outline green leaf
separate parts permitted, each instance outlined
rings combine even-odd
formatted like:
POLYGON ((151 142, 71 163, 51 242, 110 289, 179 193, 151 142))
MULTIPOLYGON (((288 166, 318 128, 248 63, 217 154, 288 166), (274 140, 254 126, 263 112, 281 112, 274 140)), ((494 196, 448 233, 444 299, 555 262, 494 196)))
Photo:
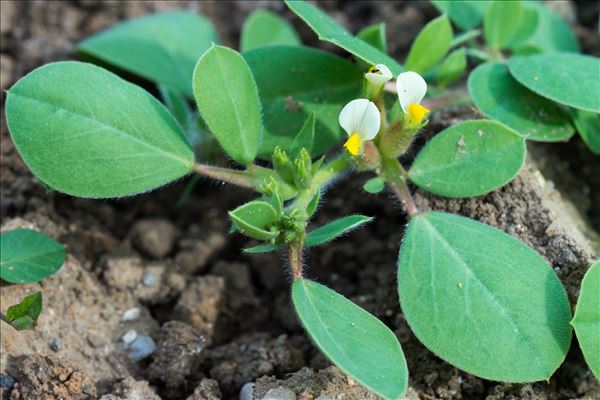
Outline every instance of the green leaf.
POLYGON ((538 23, 538 12, 534 8, 526 7, 524 2, 522 2, 522 8, 518 22, 518 24, 513 35, 507 44, 506 47, 510 49, 516 49, 523 45, 532 35, 535 31, 538 23))
POLYGON ((304 279, 297 279, 292 286, 292 301, 301 322, 316 346, 338 367, 368 389, 387 399, 397 399, 406 391, 408 382, 408 372, 405 358, 397 338, 391 330, 375 317, 334 291, 318 283, 304 279))
POLYGON ((446 13, 452 21, 455 24, 463 30, 469 30, 474 28, 479 25, 482 20, 490 1, 472 0, 464 0, 459 1, 453 0, 449 1, 439 0, 432 0, 431 3, 442 13, 446 13))
POLYGON ((65 250, 63 245, 39 232, 28 229, 20 228, 0 234, 0 277, 7 282, 25 284, 39 281, 53 274, 60 269, 64 262, 65 258, 65 250))
POLYGON ((374 218, 356 214, 348 216, 335 220, 308 233, 305 240, 304 245, 307 247, 311 247, 323 244, 353 230, 366 223, 370 222, 374 218))
POLYGON ((412 45, 405 64, 406 69, 412 71, 424 74, 429 71, 442 60, 450 48, 453 34, 451 25, 446 15, 442 15, 434 19, 427 24, 425 26, 418 35, 412 45))
POLYGON ((315 112, 313 111, 309 113, 309 114, 304 125, 293 140, 289 147, 287 152, 289 155, 290 159, 295 159, 299 154, 301 149, 304 148, 311 154, 313 146, 314 141, 315 131, 315 112))
POLYGON ((388 53, 386 36, 385 29, 386 26, 384 22, 368 26, 359 31, 357 37, 377 49, 386 54, 388 53))
POLYGON ((272 252, 278 249, 278 246, 273 244, 265 243, 264 244, 260 244, 252 247, 246 248, 243 249, 243 252, 249 254, 256 254, 267 253, 272 252))
POLYGON ((260 47, 278 45, 290 45, 292 46, 301 45, 300 38, 291 24, 287 21, 276 14, 264 9, 258 9, 251 14, 245 22, 242 28, 240 43, 240 51, 245 52, 260 47))
POLYGON ((572 53, 543 53, 529 56, 514 56, 509 60, 508 65, 510 72, 514 78, 527 88, 540 95, 554 101, 575 108, 600 113, 600 73, 600 58, 572 53))
POLYGON ((595 154, 600 155, 600 116, 599 114, 581 110, 571 109, 573 120, 579 134, 586 144, 589 149, 595 154))
POLYGON ((295 137, 305 124, 310 113, 315 112, 315 139, 312 155, 318 156, 340 141, 342 134, 338 121, 339 113, 345 104, 361 95, 363 75, 353 64, 339 57, 320 50, 304 47, 275 46, 267 48, 259 48, 244 54, 257 82, 262 103, 265 132, 260 149, 261 159, 270 160, 275 147, 288 148, 295 137))
POLYGON ((6 314, 6 321, 17 330, 31 330, 35 328, 42 309, 42 296, 40 291, 26 297, 24 297, 20 303, 9 307, 6 314))
POLYGON ((393 75, 396 76, 403 71, 402 66, 386 54, 362 40, 355 37, 333 19, 313 5, 306 1, 295 1, 285 0, 286 5, 297 15, 318 35, 319 39, 332 43, 338 46, 371 65, 384 64, 389 67, 393 75))
POLYGON ((450 197, 471 197, 484 194, 503 186, 517 175, 524 163, 526 150, 524 138, 502 124, 487 120, 473 120, 456 124, 438 134, 421 150, 409 171, 410 179, 423 189, 439 195, 450 197))
POLYGON ((253 238, 260 240, 267 240, 276 238, 280 232, 276 231, 267 230, 278 218, 277 212, 271 204, 261 200, 257 200, 245 204, 230 212, 229 215, 234 223, 241 233, 253 238))
POLYGON ((212 133, 228 155, 237 162, 243 165, 251 163, 257 155, 262 132, 261 109, 257 87, 250 68, 242 56, 234 50, 221 46, 214 45, 199 59, 193 74, 194 95, 200 112, 212 133))
POLYGON ((438 83, 443 87, 450 85, 458 80, 463 74, 466 68, 467 64, 466 52, 464 48, 461 48, 451 52, 441 65, 438 71, 437 76, 438 83))
POLYGON ((581 289, 574 317, 571 323, 574 329, 579 342, 580 347, 587 363, 597 379, 600 379, 600 260, 589 268, 582 281, 581 289))
POLYGON ((545 5, 537 2, 525 1, 523 4, 524 9, 532 10, 537 13, 537 22, 535 25, 535 29, 529 37, 517 46, 513 46, 516 53, 549 52, 555 51, 576 52, 580 51, 579 45, 576 38, 569 25, 545 5))
POLYGON ((306 208, 306 213, 309 218, 313 216, 319 204, 321 197, 321 189, 319 188, 316 193, 313 197, 308 204, 306 208))
POLYGON ((9 91, 6 102, 7 123, 13 140, 23 160, 38 178, 53 189, 79 197, 104 198, 124 196, 148 191, 179 178, 190 172, 194 163, 194 155, 178 124, 162 105, 149 93, 94 65, 71 61, 48 64, 31 72, 17 82, 9 91))
POLYGON ((190 98, 192 97, 192 73, 197 60, 214 42, 218 42, 215 31, 211 23, 205 18, 189 11, 171 11, 137 18, 120 24, 110 29, 95 35, 82 42, 79 46, 80 50, 102 60, 153 81, 170 85, 178 89, 190 98))
POLYGON ((468 81, 469 93, 473 102, 485 116, 499 121, 514 129, 520 134, 531 140, 551 142, 558 141, 565 141, 573 135, 574 131, 569 115, 554 103, 530 91, 516 81, 510 74, 505 64, 489 62, 478 67, 470 74, 468 81))
POLYGON ((380 192, 384 189, 385 183, 381 178, 377 177, 369 179, 363 186, 363 190, 367 192, 372 194, 376 194, 380 192))
POLYGON ((484 37, 488 46, 493 49, 506 48, 516 36, 520 25, 523 12, 521 2, 512 0, 508 1, 503 1, 495 0, 490 4, 485 13, 483 21, 484 33, 484 37))
POLYGON ((566 293, 555 273, 540 255, 520 241, 497 229, 464 217, 438 212, 430 212, 416 216, 411 220, 401 247, 398 271, 398 288, 403 312, 412 330, 420 341, 439 357, 467 372, 489 380, 512 382, 527 382, 547 380, 565 359, 571 341, 570 306, 566 293))

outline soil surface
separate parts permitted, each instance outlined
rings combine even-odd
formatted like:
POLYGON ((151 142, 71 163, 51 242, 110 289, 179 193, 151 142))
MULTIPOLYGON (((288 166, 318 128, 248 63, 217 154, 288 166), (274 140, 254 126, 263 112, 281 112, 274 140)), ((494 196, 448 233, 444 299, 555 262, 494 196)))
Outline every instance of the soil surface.
MULTIPOLYGON (((182 204, 176 206, 187 182, 179 182, 152 193, 121 200, 85 200, 47 191, 31 174, 18 155, 6 129, 2 94, 0 190, 1 231, 32 226, 67 245, 69 259, 57 274, 37 284, 23 286, 1 283, 1 311, 30 293, 42 289, 45 308, 35 331, 19 332, 1 324, 0 391, 1 399, 177 399, 200 400, 233 399, 373 399, 377 398, 331 365, 306 337, 290 306, 289 279, 283 255, 244 255, 239 250, 249 242, 238 235, 228 236, 227 210, 252 197, 249 193, 202 181, 182 204)), ((600 399, 600 385, 589 372, 575 342, 564 364, 548 382, 508 384, 482 380, 450 366, 428 351, 411 333, 399 307, 395 279, 395 265, 406 219, 398 203, 388 194, 370 195, 360 191, 367 175, 342 180, 327 193, 314 223, 319 225, 341 215, 360 213, 378 217, 368 227, 307 253, 306 274, 340 292, 384 321, 398 335, 406 355, 410 373, 409 399, 600 399)), ((600 164, 576 137, 566 144, 531 144, 527 165, 513 182, 483 197, 453 201, 415 190, 418 207, 441 210, 468 216, 501 229, 533 247, 555 268, 573 304, 578 296, 579 281, 600 250, 597 232, 600 227, 600 164)), ((123 2, 83 1, 1 1, 1 86, 4 91, 27 72, 47 62, 73 58, 76 42, 121 20, 164 9, 187 8, 203 13, 215 23, 222 42, 235 48, 244 19, 255 8, 268 7, 291 19, 306 43, 342 54, 338 49, 322 43, 280 3, 267 1, 226 3, 177 1, 123 2)), ((402 59, 422 25, 438 14, 427 2, 328 2, 319 5, 354 32, 367 24, 386 21, 391 55, 402 59)), ((597 2, 552 4, 572 22, 586 52, 599 55, 600 45, 597 35, 598 7, 597 2)), ((440 130, 462 120, 481 117, 469 108, 450 108, 434 112, 426 130, 404 161, 409 162, 418 148, 440 130)))

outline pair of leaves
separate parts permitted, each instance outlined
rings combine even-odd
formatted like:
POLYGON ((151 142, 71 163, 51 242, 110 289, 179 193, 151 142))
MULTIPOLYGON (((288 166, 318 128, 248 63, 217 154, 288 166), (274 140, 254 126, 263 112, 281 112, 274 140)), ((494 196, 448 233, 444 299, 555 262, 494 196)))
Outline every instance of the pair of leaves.
POLYGON ((214 26, 205 18, 190 11, 172 11, 141 17, 119 24, 112 28, 95 35, 80 44, 79 49, 88 54, 155 82, 173 86, 189 97, 192 98, 192 73, 197 60, 212 44, 218 42, 214 26))
POLYGON ((65 259, 65 249, 63 245, 39 232, 33 230, 22 228, 13 230, 0 234, 0 278, 8 282, 22 284, 33 283, 41 280, 53 274, 59 270, 63 264, 65 259))
POLYGON ((30 330, 34 329, 42 310, 42 296, 40 291, 33 294, 25 297, 24 297, 21 302, 8 308, 5 318, 5 321, 15 328, 17 330, 30 330))
POLYGON ((518 174, 524 163, 526 150, 524 138, 500 123, 487 120, 473 120, 457 124, 436 135, 420 152, 409 170, 409 178, 421 188, 436 194, 449 197, 471 197, 487 193, 505 184, 518 174))
POLYGON ((566 293, 555 273, 540 255, 520 241, 501 231, 464 217, 437 212, 428 212, 415 217, 410 221, 400 252, 398 271, 398 288, 403 312, 413 332, 427 347, 443 359, 468 372, 487 379, 511 382, 526 382, 547 380, 564 360, 571 341, 570 307, 566 293))
POLYGON ((333 19, 313 5, 306 1, 292 1, 286 0, 286 5, 308 25, 319 37, 319 39, 327 41, 336 45, 342 48, 370 65, 383 64, 389 67, 393 75, 396 76, 404 69, 395 60, 377 48, 360 39, 355 37, 333 19))
POLYGON ((587 363, 597 379, 600 379, 600 260, 589 268, 583 279, 574 317, 571 323, 579 340, 579 344, 583 353, 587 363))

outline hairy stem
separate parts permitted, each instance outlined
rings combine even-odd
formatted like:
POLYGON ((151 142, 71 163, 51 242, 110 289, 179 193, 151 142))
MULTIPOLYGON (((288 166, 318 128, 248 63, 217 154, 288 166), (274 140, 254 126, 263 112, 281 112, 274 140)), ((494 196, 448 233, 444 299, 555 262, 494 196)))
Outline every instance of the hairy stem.
POLYGON ((244 171, 212 166, 196 163, 193 169, 198 174, 215 179, 237 186, 252 189, 256 188, 253 175, 246 170, 244 171))
POLYGON ((288 254, 290 269, 294 279, 302 279, 302 267, 303 259, 302 255, 303 251, 303 236, 300 236, 300 238, 294 242, 290 243, 288 250, 288 254))
POLYGON ((411 194, 407 184, 408 175, 397 159, 384 157, 382 161, 383 167, 381 177, 387 184, 402 204, 410 218, 419 213, 418 209, 411 194))

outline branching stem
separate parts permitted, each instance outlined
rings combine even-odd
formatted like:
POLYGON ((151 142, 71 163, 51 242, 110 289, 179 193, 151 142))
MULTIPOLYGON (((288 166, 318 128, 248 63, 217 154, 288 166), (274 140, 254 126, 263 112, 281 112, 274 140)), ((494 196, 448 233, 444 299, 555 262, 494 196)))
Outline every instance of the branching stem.
POLYGON ((380 175, 403 205, 410 218, 419 213, 418 209, 411 194, 407 184, 408 175, 407 173, 397 159, 393 158, 386 158, 384 157, 382 161, 383 167, 382 173, 380 175))

